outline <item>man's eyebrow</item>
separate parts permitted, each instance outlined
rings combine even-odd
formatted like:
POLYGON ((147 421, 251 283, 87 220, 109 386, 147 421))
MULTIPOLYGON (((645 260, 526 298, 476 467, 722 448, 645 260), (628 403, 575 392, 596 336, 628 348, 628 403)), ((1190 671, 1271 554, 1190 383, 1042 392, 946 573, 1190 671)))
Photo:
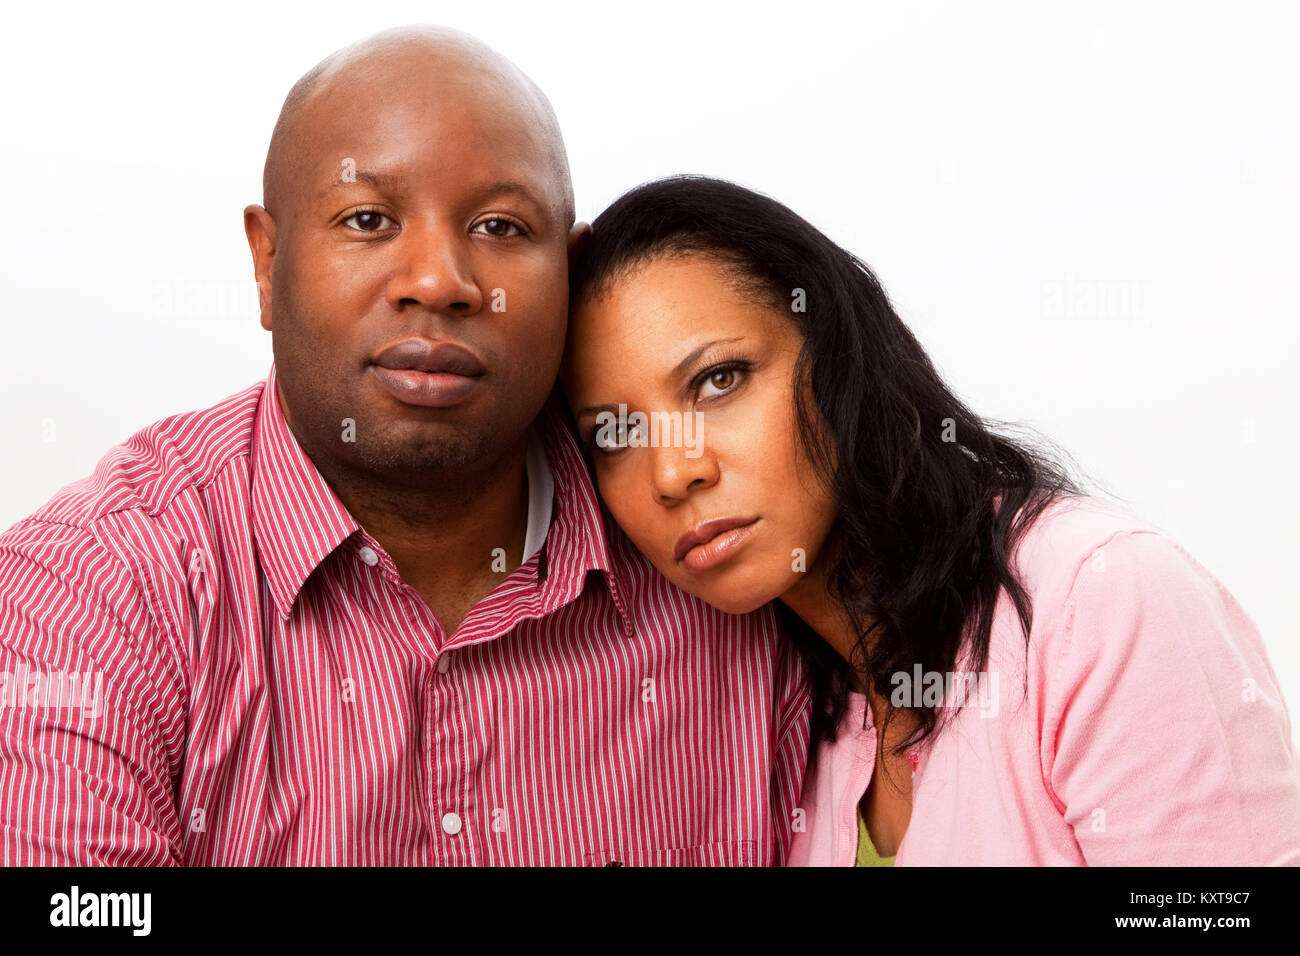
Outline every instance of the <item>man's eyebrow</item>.
POLYGON ((530 202, 544 211, 549 208, 546 202, 531 188, 522 182, 511 180, 505 180, 485 185, 478 191, 483 195, 509 194, 516 195, 530 202))
MULTIPOLYGON (((485 185, 476 191, 483 196, 506 194, 516 195, 544 211, 549 210, 549 206, 532 188, 521 182, 513 180, 504 180, 485 185)), ((359 182, 379 188, 391 188, 397 184, 398 178, 389 174, 368 172, 360 169, 352 169, 340 173, 327 190, 321 192, 322 197, 331 189, 359 182)))
POLYGON ((382 173, 373 173, 358 169, 348 169, 339 172, 337 176, 328 189, 321 191, 320 196, 326 195, 330 189, 350 185, 354 183, 364 183, 379 188, 389 188, 396 184, 397 178, 391 175, 382 173))

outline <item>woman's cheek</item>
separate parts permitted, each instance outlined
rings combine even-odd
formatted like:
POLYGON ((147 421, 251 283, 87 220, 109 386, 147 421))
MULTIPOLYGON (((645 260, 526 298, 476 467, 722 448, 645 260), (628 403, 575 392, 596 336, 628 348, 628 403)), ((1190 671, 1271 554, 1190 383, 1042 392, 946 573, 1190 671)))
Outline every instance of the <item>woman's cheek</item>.
POLYGON ((648 499, 644 492, 638 494, 633 482, 622 476, 617 476, 610 467, 597 465, 597 485, 601 496, 615 521, 637 548, 648 555, 656 553, 655 542, 647 539, 642 532, 651 533, 655 525, 655 516, 641 514, 638 508, 628 505, 633 501, 648 499), (638 532, 635 536, 628 529, 638 532))
POLYGON ((789 395, 779 385, 779 379, 769 375, 757 382, 728 409, 724 420, 726 444, 736 453, 736 462, 752 463, 768 458, 775 447, 782 444, 787 427, 789 395))

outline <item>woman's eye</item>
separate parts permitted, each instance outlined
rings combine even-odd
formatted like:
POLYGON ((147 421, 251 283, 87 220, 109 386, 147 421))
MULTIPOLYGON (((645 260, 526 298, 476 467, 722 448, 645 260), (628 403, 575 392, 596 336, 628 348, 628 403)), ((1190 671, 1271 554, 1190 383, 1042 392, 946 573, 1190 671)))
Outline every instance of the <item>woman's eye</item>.
POLYGON ((522 231, 518 225, 511 220, 500 218, 492 218, 478 223, 472 231, 482 231, 489 235, 499 238, 508 238, 515 234, 522 235, 522 231), (514 233, 509 232, 514 229, 514 233))
POLYGON ((700 396, 706 398, 725 393, 734 388, 740 377, 740 370, 735 368, 717 370, 708 374, 700 386, 700 396), (710 392, 709 388, 715 390, 710 392))
POLYGON ((355 213, 343 220, 344 223, 359 231, 372 232, 382 231, 395 225, 391 219, 381 213, 371 210, 364 210, 355 213))
POLYGON ((640 431, 639 426, 631 426, 625 422, 599 426, 596 430, 592 446, 601 451, 609 453, 618 451, 628 446, 635 434, 640 441, 640 431))

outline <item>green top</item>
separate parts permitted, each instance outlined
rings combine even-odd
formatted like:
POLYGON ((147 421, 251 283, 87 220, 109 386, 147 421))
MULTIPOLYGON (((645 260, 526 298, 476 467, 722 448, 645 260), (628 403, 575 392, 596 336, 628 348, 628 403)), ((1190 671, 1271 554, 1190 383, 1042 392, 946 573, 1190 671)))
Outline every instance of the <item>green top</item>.
POLYGON ((864 818, 859 807, 857 815, 859 838, 855 866, 860 867, 869 866, 892 867, 897 856, 883 857, 879 856, 869 836, 864 818))

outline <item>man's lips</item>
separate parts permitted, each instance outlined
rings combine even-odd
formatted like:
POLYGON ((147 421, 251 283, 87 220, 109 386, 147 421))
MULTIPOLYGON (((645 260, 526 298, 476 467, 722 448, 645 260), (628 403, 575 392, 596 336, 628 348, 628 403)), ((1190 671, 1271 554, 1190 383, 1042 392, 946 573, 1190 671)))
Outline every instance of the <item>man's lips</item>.
POLYGON ((460 403, 474 391, 487 370, 481 360, 468 348, 453 342, 434 343, 421 338, 407 338, 388 346, 373 361, 371 367, 379 383, 397 399, 406 404, 428 407, 446 407, 460 403))
POLYGON ((393 370, 407 370, 431 373, 440 372, 466 376, 478 376, 486 373, 486 368, 474 353, 467 348, 454 342, 434 343, 422 338, 407 338, 388 346, 374 360, 374 365, 393 370))
POLYGON ((701 568, 717 563, 730 552, 730 547, 747 537, 749 528, 758 520, 757 516, 720 518, 701 523, 683 534, 676 543, 674 550, 674 558, 679 561, 690 558, 686 563, 701 568))

